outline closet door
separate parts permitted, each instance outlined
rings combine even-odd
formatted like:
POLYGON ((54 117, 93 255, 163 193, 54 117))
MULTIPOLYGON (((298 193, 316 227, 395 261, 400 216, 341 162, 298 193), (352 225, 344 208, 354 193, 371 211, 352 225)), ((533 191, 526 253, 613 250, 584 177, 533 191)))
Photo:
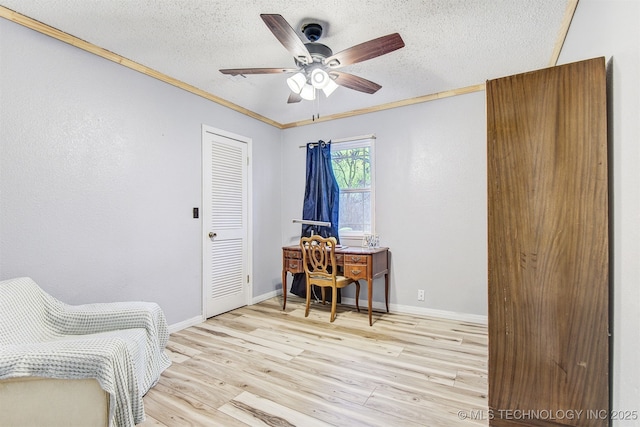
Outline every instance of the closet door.
POLYGON ((609 404, 609 273, 606 78, 604 58, 590 60, 489 81, 486 86, 488 123, 489 363, 489 394, 490 426, 607 426, 609 404))

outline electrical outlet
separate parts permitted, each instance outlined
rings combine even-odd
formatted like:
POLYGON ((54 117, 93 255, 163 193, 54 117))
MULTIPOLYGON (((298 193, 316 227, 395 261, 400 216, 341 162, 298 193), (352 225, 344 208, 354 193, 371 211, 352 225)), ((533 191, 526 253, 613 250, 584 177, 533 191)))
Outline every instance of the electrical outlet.
POLYGON ((423 290, 418 290, 418 300, 420 301, 424 301, 425 299, 425 291, 423 290))

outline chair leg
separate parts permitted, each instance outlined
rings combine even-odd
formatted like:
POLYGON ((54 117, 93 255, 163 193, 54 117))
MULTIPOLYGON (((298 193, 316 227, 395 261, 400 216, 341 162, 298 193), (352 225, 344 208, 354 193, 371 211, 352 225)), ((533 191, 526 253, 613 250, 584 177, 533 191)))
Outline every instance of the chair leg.
POLYGON ((324 305, 326 304, 325 287, 321 287, 322 303, 324 305))
POLYGON ((311 294, 311 287, 307 279, 306 290, 306 300, 305 317, 308 317, 310 308, 311 294))
POLYGON ((360 285, 359 281, 355 281, 356 289, 356 293, 355 300, 357 311, 360 312, 359 307, 359 301, 360 285))
POLYGON ((337 297, 337 288, 333 286, 332 291, 331 314, 330 321, 331 322, 335 321, 336 313, 337 301, 336 303, 337 297))

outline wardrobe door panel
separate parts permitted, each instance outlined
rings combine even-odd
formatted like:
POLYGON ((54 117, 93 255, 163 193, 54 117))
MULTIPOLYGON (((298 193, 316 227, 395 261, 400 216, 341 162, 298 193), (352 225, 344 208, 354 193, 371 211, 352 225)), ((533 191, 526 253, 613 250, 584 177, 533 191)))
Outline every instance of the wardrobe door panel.
POLYGON ((604 57, 487 81, 488 182, 489 302, 489 406, 494 426, 606 426, 609 421, 601 416, 609 410, 609 273, 606 78, 604 57))

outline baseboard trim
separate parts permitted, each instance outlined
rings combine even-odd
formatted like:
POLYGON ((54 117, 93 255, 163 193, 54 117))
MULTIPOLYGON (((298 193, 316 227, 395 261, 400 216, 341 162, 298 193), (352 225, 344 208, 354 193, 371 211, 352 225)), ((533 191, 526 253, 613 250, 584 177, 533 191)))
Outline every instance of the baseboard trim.
POLYGON ((275 290, 252 298, 251 303, 253 305, 272 298, 282 295, 282 291, 275 290))
POLYGON ((451 311, 417 307, 409 306, 401 306, 390 304, 390 311, 394 305, 393 311, 401 312, 407 314, 415 314, 465 322, 477 324, 488 325, 488 316, 468 313, 455 312, 451 311))
POLYGON ((168 329, 170 334, 174 333, 187 328, 201 323, 205 320, 202 315, 199 315, 183 321, 179 322, 175 324, 169 325, 168 329))
MULTIPOLYGON (((488 323, 488 317, 485 315, 480 315, 427 308, 394 304, 389 304, 389 311, 392 312, 402 314, 411 314, 434 317, 471 323, 487 325, 488 323)), ((375 311, 386 311, 386 305, 382 302, 373 301, 372 306, 375 311)), ((342 303, 355 306, 355 298, 348 298, 342 297, 342 303)), ((367 306, 367 300, 360 300, 359 303, 360 309, 367 306)))

